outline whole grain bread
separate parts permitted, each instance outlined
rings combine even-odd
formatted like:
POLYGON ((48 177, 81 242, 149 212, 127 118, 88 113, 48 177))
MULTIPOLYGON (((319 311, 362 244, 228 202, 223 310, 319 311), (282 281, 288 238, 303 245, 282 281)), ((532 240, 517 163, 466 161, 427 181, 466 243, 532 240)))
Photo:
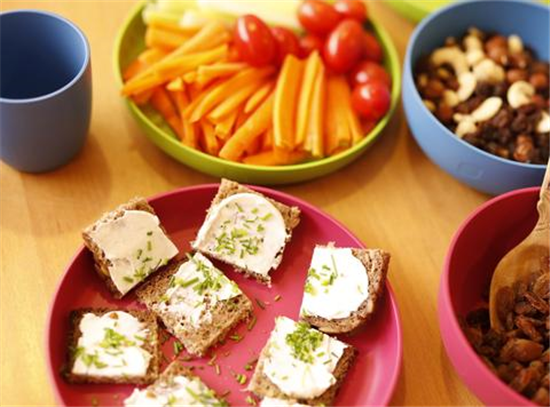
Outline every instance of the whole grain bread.
MULTIPOLYGON (((301 211, 298 207, 285 205, 262 194, 233 181, 226 179, 222 179, 217 193, 211 203, 210 207, 207 211, 207 217, 210 213, 212 208, 229 196, 241 193, 251 193, 262 197, 268 200, 280 212, 285 223, 287 238, 285 242, 285 247, 291 239, 293 230, 299 224, 301 211)), ((269 286, 271 285, 271 278, 269 274, 266 276, 247 269, 240 268, 233 264, 229 264, 234 267, 236 271, 243 273, 245 276, 253 278, 260 282, 269 286)), ((208 256, 227 263, 223 257, 209 251, 203 251, 192 242, 194 249, 199 251, 208 256)), ((282 258, 284 247, 276 258, 282 258)), ((274 269, 278 268, 279 261, 278 260, 274 269)))
POLYGON ((375 313, 378 306, 385 291, 385 283, 387 275, 390 258, 390 254, 380 249, 362 249, 352 248, 352 254, 362 262, 365 267, 369 279, 368 298, 347 318, 329 320, 322 317, 311 315, 300 316, 300 319, 319 329, 322 332, 335 334, 342 333, 351 333, 367 322, 375 313))
POLYGON ((182 320, 172 313, 158 308, 163 296, 169 287, 171 278, 185 261, 174 261, 151 277, 147 283, 137 289, 136 293, 138 300, 159 317, 169 332, 182 342, 189 353, 199 356, 203 356, 209 348, 223 340, 232 329, 242 321, 247 319, 251 316, 253 309, 252 303, 244 293, 227 300, 216 302, 210 309, 212 317, 210 323, 203 323, 199 329, 187 326, 182 320))
POLYGON ((143 310, 100 308, 82 308, 71 311, 70 316, 70 322, 71 326, 68 338, 68 350, 66 359, 66 363, 62 369, 62 374, 67 382, 74 384, 90 383, 101 384, 149 384, 157 379, 159 372, 160 358, 160 349, 158 329, 158 324, 155 315, 149 311, 143 310), (150 353, 151 357, 147 371, 145 376, 132 376, 108 377, 84 375, 72 373, 72 369, 76 359, 76 350, 78 346, 78 341, 82 334, 80 327, 80 322, 85 314, 90 313, 100 316, 112 311, 123 312, 130 314, 146 325, 149 332, 147 339, 143 344, 143 349, 150 353))
POLYGON ((261 353, 257 365, 248 387, 248 391, 252 392, 257 396, 261 398, 268 397, 280 399, 291 400, 303 404, 314 406, 324 405, 328 407, 332 405, 340 387, 344 380, 348 371, 353 364, 356 357, 357 351, 354 347, 348 345, 345 349, 333 372, 336 382, 331 386, 321 395, 313 398, 307 399, 286 396, 265 374, 264 369, 265 362, 269 354, 269 346, 266 344, 261 353))
MULTIPOLYGON (((128 210, 137 210, 147 212, 157 216, 154 210, 143 197, 135 197, 128 202, 119 206, 112 211, 106 213, 97 221, 83 230, 82 235, 85 246, 92 252, 94 259, 94 266, 99 276, 105 283, 107 287, 114 297, 118 299, 122 298, 126 294, 123 294, 119 291, 111 278, 109 270, 110 262, 105 256, 104 252, 95 242, 90 235, 99 225, 111 222, 123 216, 124 212, 128 210)), ((167 236, 168 236, 161 223, 160 227, 167 236)), ((135 286, 144 282, 142 281, 135 286)))

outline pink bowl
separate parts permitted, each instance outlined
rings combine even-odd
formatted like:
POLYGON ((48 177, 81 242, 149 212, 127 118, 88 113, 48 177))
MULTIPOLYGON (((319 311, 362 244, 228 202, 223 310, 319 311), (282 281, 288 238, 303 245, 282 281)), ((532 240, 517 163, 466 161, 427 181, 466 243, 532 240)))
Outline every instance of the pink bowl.
POLYGON ((458 316, 464 316, 470 311, 478 306, 482 298, 482 293, 489 287, 492 274, 500 259, 511 249, 519 243, 530 233, 538 218, 536 208, 539 192, 539 187, 517 190, 501 195, 487 202, 475 210, 463 223, 455 234, 447 254, 441 279, 438 303, 440 331, 447 353, 457 372, 470 389, 483 402, 488 405, 534 406, 535 404, 510 388, 493 373, 471 347, 458 322, 458 316))

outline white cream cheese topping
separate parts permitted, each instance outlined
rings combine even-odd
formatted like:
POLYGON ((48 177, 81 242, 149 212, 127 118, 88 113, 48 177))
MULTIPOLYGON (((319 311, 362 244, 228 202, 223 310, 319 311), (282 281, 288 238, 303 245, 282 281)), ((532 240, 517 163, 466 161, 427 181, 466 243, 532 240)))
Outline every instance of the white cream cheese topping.
POLYGON ((168 312, 176 315, 192 326, 198 328, 202 324, 211 320, 210 308, 220 301, 227 300, 242 294, 238 286, 213 265, 206 257, 199 253, 195 254, 190 260, 182 264, 172 278, 168 289, 163 296, 161 302, 155 306, 160 312, 168 312))
POLYGON ((286 226, 282 216, 275 206, 262 196, 250 193, 239 193, 226 198, 211 209, 199 231, 196 240, 193 244, 194 248, 210 254, 226 262, 262 275, 267 276, 270 270, 277 267, 281 260, 281 252, 284 247, 287 236, 286 226))
POLYGON ((78 338, 75 360, 72 369, 72 373, 82 375, 107 377, 134 376, 142 377, 146 375, 152 355, 142 347, 150 333, 145 324, 129 313, 118 311, 112 311, 99 316, 92 313, 87 313, 82 317, 79 326, 82 335, 78 338))
POLYGON ((302 404, 289 400, 274 398, 268 397, 264 397, 258 406, 263 407, 309 407, 306 405, 302 404))
POLYGON ((349 317, 369 296, 369 281, 367 272, 362 262, 354 256, 350 248, 338 248, 317 246, 314 250, 310 267, 306 281, 301 309, 301 315, 312 315, 330 319, 339 319, 349 317))
POLYGON ((178 250, 159 226, 160 222, 158 217, 146 211, 134 210, 126 210, 122 216, 112 221, 100 224, 90 235, 95 242, 104 252, 106 259, 110 262, 109 273, 116 287, 122 294, 126 294, 132 288, 160 266, 164 265, 177 254, 178 250))
POLYGON ((267 355, 264 365, 264 373, 287 397, 304 398, 313 398, 320 395, 336 382, 333 373, 347 345, 314 329, 310 328, 308 324, 300 322, 298 323, 286 317, 278 317, 273 331, 269 339, 267 355))
POLYGON ((131 395, 124 401, 124 405, 128 407, 133 406, 169 407, 184 406, 219 406, 226 405, 216 398, 214 392, 207 387, 198 377, 189 378, 185 376, 179 375, 164 381, 156 383, 144 389, 135 389, 131 395))

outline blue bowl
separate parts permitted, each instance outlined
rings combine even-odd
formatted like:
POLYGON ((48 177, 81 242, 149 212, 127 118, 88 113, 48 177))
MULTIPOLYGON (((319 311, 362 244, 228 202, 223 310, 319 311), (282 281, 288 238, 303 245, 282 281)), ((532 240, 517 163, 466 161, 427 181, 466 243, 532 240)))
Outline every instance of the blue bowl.
POLYGON ((521 188, 539 185, 542 181, 546 165, 527 164, 501 158, 477 148, 459 138, 444 126, 425 106, 414 82, 414 66, 420 57, 429 54, 435 49, 442 46, 447 36, 462 36, 471 25, 485 31, 493 31, 505 35, 518 34, 527 45, 533 48, 539 59, 549 60, 550 38, 548 34, 550 25, 550 10, 547 6, 520 0, 484 0, 457 2, 430 15, 417 26, 409 42, 404 64, 403 91, 403 102, 410 129, 418 144, 429 158, 444 170, 457 179, 480 191, 495 195, 521 188))

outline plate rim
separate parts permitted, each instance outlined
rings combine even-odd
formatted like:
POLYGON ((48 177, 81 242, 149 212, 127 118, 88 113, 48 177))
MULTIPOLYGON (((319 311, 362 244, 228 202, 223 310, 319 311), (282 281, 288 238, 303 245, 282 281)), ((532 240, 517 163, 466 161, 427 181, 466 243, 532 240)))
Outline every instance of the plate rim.
MULTIPOLYGON (((48 305, 46 322, 44 332, 43 345, 45 350, 47 373, 56 404, 62 406, 67 406, 56 384, 56 371, 52 363, 50 349, 52 345, 50 340, 53 312, 59 296, 60 289, 77 258, 88 249, 81 243, 78 248, 67 264, 58 280, 48 305)), ((403 360, 403 331, 398 303, 388 277, 386 281, 386 297, 389 301, 390 311, 395 320, 396 334, 396 362, 385 393, 381 398, 380 406, 388 406, 393 396, 402 370, 403 360)), ((343 224, 332 216, 321 209, 298 197, 281 191, 266 187, 247 184, 241 184, 247 187, 262 193, 273 196, 277 199, 281 197, 293 201, 295 205, 302 207, 332 222, 352 237, 358 247, 365 248, 365 244, 343 224)), ((146 198, 147 202, 154 205, 156 201, 170 198, 176 195, 199 191, 218 190, 220 183, 207 183, 182 187, 159 193, 146 198)))

